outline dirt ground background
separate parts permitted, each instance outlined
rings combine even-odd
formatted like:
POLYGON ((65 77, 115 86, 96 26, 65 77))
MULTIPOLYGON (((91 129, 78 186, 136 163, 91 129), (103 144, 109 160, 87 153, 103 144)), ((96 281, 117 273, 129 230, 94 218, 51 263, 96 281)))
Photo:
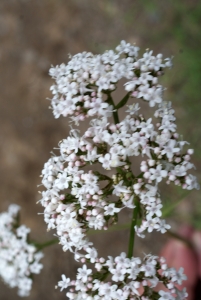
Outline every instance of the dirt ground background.
MULTIPOLYGON (((37 192, 37 185, 41 183, 39 176, 44 164, 50 156, 50 152, 68 132, 68 124, 65 118, 55 120, 50 109, 48 109, 49 103, 46 98, 51 96, 49 89, 52 81, 48 74, 51 64, 55 65, 68 61, 68 53, 74 54, 83 51, 90 51, 97 53, 113 48, 123 39, 129 42, 135 42, 141 47, 142 51, 147 48, 153 49, 155 53, 161 52, 166 56, 174 56, 174 68, 166 74, 162 81, 168 88, 165 97, 173 102, 178 120, 179 131, 195 150, 194 160, 199 178, 201 167, 201 145, 200 141, 201 127, 200 85, 201 71, 201 58, 200 54, 201 38, 200 32, 201 20, 201 1, 130 0, 102 1, 88 0, 0 0, 0 154, 1 158, 0 171, 0 211, 6 210, 10 203, 16 203, 22 206, 22 222, 32 228, 32 238, 41 241, 51 239, 53 232, 47 234, 43 216, 36 214, 43 211, 40 206, 35 203, 40 198, 37 192)), ((43 299, 66 299, 65 295, 54 288, 63 273, 72 278, 75 276, 77 265, 70 254, 62 252, 60 245, 45 250, 44 268, 41 274, 36 276, 30 300, 43 299)), ((201 229, 201 206, 199 200, 199 193, 193 191, 190 196, 186 195, 182 204, 171 219, 174 229, 179 223, 188 222, 201 229)), ((123 230, 118 233, 104 233, 91 237, 103 255, 114 255, 127 250, 128 230, 123 230)), ((146 241, 137 241, 136 256, 142 252, 158 254, 165 238, 155 234, 148 235, 146 241)), ((0 282, 0 299, 4 300, 17 299, 16 290, 11 290, 0 282)), ((172 188, 170 192, 164 187, 164 200, 168 203, 169 199, 177 200, 176 191, 180 197, 182 192, 172 188)))

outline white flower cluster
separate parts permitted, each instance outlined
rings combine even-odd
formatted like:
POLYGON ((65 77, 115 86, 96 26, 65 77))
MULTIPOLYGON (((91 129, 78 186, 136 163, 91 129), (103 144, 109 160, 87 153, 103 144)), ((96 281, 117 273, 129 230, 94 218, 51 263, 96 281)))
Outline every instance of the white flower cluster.
POLYGON ((158 129, 154 128, 151 118, 146 121, 142 116, 128 116, 118 124, 110 124, 107 118, 94 119, 90 122, 91 126, 87 130, 83 136, 79 136, 79 130, 71 130, 70 136, 59 143, 60 155, 53 157, 46 163, 42 172, 42 182, 47 190, 42 192, 41 202, 45 209, 45 219, 49 229, 56 228, 59 238, 64 250, 73 249, 77 251, 90 244, 85 237, 87 229, 103 229, 116 222, 117 214, 125 207, 134 209, 134 198, 138 199, 144 217, 141 226, 137 229, 138 235, 142 235, 142 231, 152 232, 154 228, 164 234, 169 227, 162 218, 162 205, 158 189, 158 184, 165 177, 168 183, 173 182, 177 185, 181 185, 185 189, 199 188, 194 175, 188 175, 187 171, 192 168, 193 164, 189 162, 192 150, 182 151, 183 142, 178 140, 178 134, 174 132, 175 128, 173 110, 163 107, 156 111, 155 115, 160 115, 158 129), (133 175, 128 157, 143 155, 141 166, 141 174, 133 175), (94 163, 101 165, 103 171, 84 171, 84 167, 94 163), (114 171, 112 179, 104 174, 104 169, 114 171), (115 195, 117 200, 111 200, 111 195, 115 195))
POLYGON ((150 107, 162 102, 162 94, 163 88, 158 83, 157 77, 163 74, 163 68, 171 67, 171 60, 167 59, 163 60, 162 55, 153 56, 151 51, 146 51, 142 58, 137 60, 139 48, 123 41, 116 49, 116 52, 110 50, 101 55, 95 55, 85 52, 73 56, 67 65, 63 64, 50 68, 50 74, 55 80, 55 85, 51 86, 53 97, 51 101, 54 115, 57 119, 60 115, 67 116, 72 116, 72 120, 77 123, 90 116, 107 117, 111 116, 113 108, 105 99, 105 92, 111 92, 116 89, 118 81, 123 78, 131 80, 125 84, 125 89, 131 96, 144 99, 149 102, 150 107))
POLYGON ((43 267, 41 263, 38 263, 43 256, 42 252, 38 252, 35 246, 28 243, 28 235, 31 230, 24 225, 19 225, 19 214, 20 206, 13 204, 9 206, 8 211, 0 214, 0 275, 4 282, 12 288, 17 287, 19 296, 28 296, 30 292, 32 285, 32 274, 39 274, 42 267, 43 267))
POLYGON ((63 289, 70 288, 66 295, 69 299, 75 300, 81 300, 85 299, 90 300, 132 300, 136 299, 147 300, 151 299, 168 300, 179 300, 186 299, 187 294, 184 288, 181 292, 177 287, 187 278, 183 273, 183 267, 178 272, 172 268, 168 268, 164 258, 159 258, 155 256, 148 255, 144 257, 143 261, 139 258, 135 258, 133 257, 130 259, 126 257, 126 253, 121 253, 120 256, 114 257, 109 256, 107 261, 103 258, 98 259, 95 265, 96 272, 93 273, 92 269, 87 268, 85 263, 82 268, 78 268, 77 276, 75 281, 72 281, 63 274, 62 279, 58 284, 62 291, 63 289), (109 275, 107 274, 111 274, 111 282, 106 282, 102 281, 109 275), (165 291, 161 290, 161 283, 165 283, 165 291))
MULTIPOLYGON (((69 250, 75 254, 75 259, 83 263, 87 260, 94 264, 98 259, 98 254, 92 243, 88 241, 86 234, 89 229, 101 230, 107 228, 118 221, 118 214, 124 208, 138 210, 139 222, 135 230, 140 237, 144 237, 143 231, 151 232, 155 230, 165 233, 170 227, 162 218, 162 202, 160 198, 158 185, 164 178, 168 184, 172 182, 188 190, 200 188, 194 175, 188 174, 188 170, 194 167, 190 160, 193 149, 184 150, 184 145, 188 143, 181 140, 176 130, 174 111, 171 107, 171 103, 164 102, 162 98, 163 87, 158 84, 158 77, 163 74, 164 68, 171 67, 171 59, 162 60, 162 54, 153 57, 152 51, 146 51, 142 58, 138 58, 139 48, 122 41, 115 51, 110 50, 101 55, 93 55, 89 53, 84 53, 73 56, 67 65, 63 64, 50 69, 50 74, 57 83, 51 87, 53 93, 52 106, 55 117, 71 115, 71 120, 77 125, 88 117, 97 117, 89 121, 89 126, 83 135, 76 129, 71 129, 70 135, 59 143, 59 155, 49 159, 42 171, 42 183, 46 189, 42 194, 41 204, 44 208, 44 217, 49 229, 56 229, 57 234, 64 251, 69 250), (151 117, 147 119, 139 112, 141 106, 137 103, 128 106, 126 117, 120 121, 118 115, 118 109, 124 106, 130 98, 141 99, 149 103, 150 108, 157 105, 154 115, 155 121, 151 117), (123 78, 129 80, 124 86, 127 94, 116 106, 112 98, 112 93, 117 87, 118 81, 123 78), (134 174, 130 157, 137 156, 142 157, 140 169, 141 174, 134 174), (96 171, 90 169, 90 165, 97 165, 96 171), (112 177, 108 176, 108 170, 113 173, 112 177), (112 122, 110 116, 115 117, 112 122)), ((121 281, 121 284, 107 284, 103 282, 105 278, 95 282, 96 277, 91 277, 84 282, 78 277, 75 286, 76 294, 74 291, 66 294, 71 299, 105 299, 102 294, 105 288, 111 295, 110 299, 149 299, 150 283, 154 288, 158 277, 170 290, 175 288, 169 282, 174 282, 176 271, 163 271, 163 275, 156 275, 160 268, 155 264, 149 263, 151 281, 141 268, 151 261, 156 262, 155 258, 149 257, 142 266, 136 268, 136 277, 130 273, 132 263, 135 259, 126 259, 127 264, 123 271, 120 267, 100 265, 100 270, 106 270, 112 277, 112 281, 121 281), (147 281, 142 298, 136 298, 137 292, 133 292, 141 283, 147 281), (136 280, 137 280, 127 284, 127 279, 136 280)), ((160 299, 173 299, 172 293, 160 291, 160 299)), ((177 299, 185 299, 185 293, 177 293, 177 299)))

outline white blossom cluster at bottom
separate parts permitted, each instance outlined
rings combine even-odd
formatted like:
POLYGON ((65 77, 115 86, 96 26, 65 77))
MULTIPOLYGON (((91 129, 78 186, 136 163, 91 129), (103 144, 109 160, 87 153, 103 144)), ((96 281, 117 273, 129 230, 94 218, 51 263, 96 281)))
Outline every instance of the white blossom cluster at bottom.
POLYGON ((106 261, 104 258, 96 259, 95 267, 96 271, 94 272, 85 265, 78 269, 76 280, 72 281, 63 274, 62 279, 58 284, 61 290, 69 288, 69 290, 66 294, 68 299, 77 300, 133 300, 137 299, 146 300, 180 300, 187 299, 188 294, 187 294, 185 289, 181 290, 179 286, 186 277, 183 273, 183 268, 180 268, 178 272, 173 268, 168 268, 165 259, 150 255, 146 255, 142 260, 137 257, 127 258, 124 252, 114 258, 110 255, 106 261), (109 282, 105 282, 106 277, 109 277, 109 282))
POLYGON ((39 263, 40 259, 43 257, 43 253, 38 251, 34 245, 28 243, 28 235, 31 230, 24 225, 19 225, 19 213, 20 207, 17 205, 13 204, 9 206, 8 211, 0 214, 0 276, 7 285, 12 288, 17 287, 19 296, 24 297, 29 295, 32 285, 32 274, 39 274, 41 269, 42 269, 43 265, 39 263))

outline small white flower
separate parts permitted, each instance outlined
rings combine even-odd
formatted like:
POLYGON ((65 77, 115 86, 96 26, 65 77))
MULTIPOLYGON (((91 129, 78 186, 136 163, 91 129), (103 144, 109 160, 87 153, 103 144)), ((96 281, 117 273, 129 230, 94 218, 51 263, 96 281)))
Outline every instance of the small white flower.
POLYGON ((149 170, 151 174, 150 179, 152 180, 156 180, 156 182, 161 182, 163 177, 166 177, 167 175, 167 171, 162 169, 162 165, 159 165, 155 168, 150 168, 149 170))
POLYGON ((91 269, 87 269, 87 266, 85 265, 84 264, 82 268, 78 268, 78 272, 77 277, 79 279, 84 283, 87 281, 88 275, 89 275, 93 272, 92 271, 91 269))
POLYGON ((98 159, 100 163, 102 163, 103 168, 108 169, 106 170, 110 170, 110 164, 111 158, 109 153, 108 153, 103 157, 99 157, 98 159))
POLYGON ((116 205, 113 203, 109 204, 109 205, 104 207, 104 211, 105 209, 104 215, 112 215, 112 217, 115 213, 119 213, 121 209, 114 206, 116 205))
POLYGON ((160 298, 158 299, 161 300, 174 300, 175 299, 173 295, 170 294, 172 293, 161 291, 159 291, 160 298))
POLYGON ((183 280, 187 280, 187 276, 184 274, 183 273, 184 269, 181 267, 178 272, 176 272, 172 278, 172 281, 175 282, 180 285, 182 284, 183 280))
POLYGON ((68 287, 70 284, 70 280, 71 279, 67 278, 66 277, 64 274, 60 277, 62 277, 62 280, 58 282, 58 286, 62 289, 59 290, 62 291, 64 289, 68 288, 68 287))
POLYGON ((84 256, 88 259, 90 259, 91 264, 92 263, 95 263, 96 259, 98 255, 97 250, 94 248, 87 248, 86 251, 88 254, 84 256))
POLYGON ((128 109, 129 110, 124 111, 127 112, 131 115, 138 115, 138 110, 140 110, 139 103, 135 103, 137 104, 127 105, 128 109))

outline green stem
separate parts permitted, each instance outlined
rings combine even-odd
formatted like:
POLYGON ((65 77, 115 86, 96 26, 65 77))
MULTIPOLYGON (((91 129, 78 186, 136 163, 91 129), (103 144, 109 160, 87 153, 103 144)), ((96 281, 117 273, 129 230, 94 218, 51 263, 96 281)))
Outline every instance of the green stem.
MULTIPOLYGON (((135 237, 135 228, 134 228, 137 223, 137 219, 139 211, 140 205, 139 207, 139 202, 137 198, 135 198, 135 207, 133 210, 133 214, 131 223, 130 228, 129 246, 128 249, 128 258, 131 258, 133 254, 134 243, 135 237)), ((113 116, 115 124, 119 124, 118 108, 120 108, 124 106, 127 102, 129 98, 130 94, 131 93, 127 93, 127 95, 117 104, 117 108, 115 105, 112 97, 110 93, 107 93, 108 97, 107 102, 113 106, 114 107, 113 116)))
MULTIPOLYGON (((88 235, 95 235, 101 233, 108 233, 117 231, 121 230, 125 230, 132 226, 131 225, 130 223, 124 223, 126 224, 116 225, 114 227, 110 228, 107 230, 101 230, 97 232, 96 230, 90 230, 88 231, 88 235)), ((174 232, 169 230, 169 231, 166 232, 166 235, 172 236, 171 237, 181 241, 188 245, 188 246, 192 248, 193 247, 191 242, 187 239, 186 239, 177 233, 174 232)), ((134 226, 131 227, 134 228, 134 226)), ((132 231, 135 232, 135 231, 136 230, 132 231)), ((133 213, 134 215, 134 210, 133 213)))
POLYGON ((108 103, 112 105, 114 107, 113 116, 115 124, 118 124, 119 123, 119 119, 118 112, 116 108, 112 97, 111 94, 108 94, 108 100, 107 98, 108 103))
POLYGON ((39 250, 41 250, 45 248, 58 243, 60 241, 57 239, 58 238, 54 239, 48 241, 44 243, 39 244, 41 243, 36 243, 32 242, 33 245, 39 250))
POLYGON ((134 228, 137 223, 137 218, 139 211, 139 203, 138 199, 135 198, 135 208, 133 210, 133 214, 131 223, 130 228, 130 233, 129 242, 128 253, 127 257, 130 258, 133 256, 133 252, 135 237, 135 228, 134 228))
POLYGON ((122 107, 126 104, 129 99, 131 92, 128 92, 120 102, 116 105, 116 109, 118 109, 122 107))

